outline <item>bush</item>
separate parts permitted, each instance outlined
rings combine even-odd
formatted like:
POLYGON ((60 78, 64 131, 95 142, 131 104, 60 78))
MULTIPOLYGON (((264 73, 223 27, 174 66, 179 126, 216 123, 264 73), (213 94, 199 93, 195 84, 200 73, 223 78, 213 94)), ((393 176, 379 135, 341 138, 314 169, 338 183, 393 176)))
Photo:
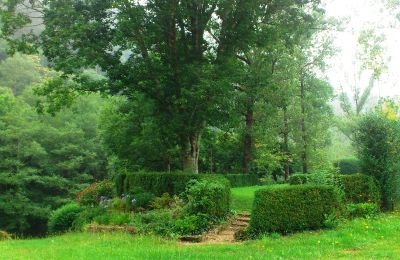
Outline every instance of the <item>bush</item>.
POLYGON ((186 212, 190 215, 204 214, 208 216, 212 219, 217 219, 224 218, 229 213, 230 207, 230 186, 229 181, 224 178, 216 178, 218 177, 212 179, 194 180, 189 183, 185 193, 187 199, 186 212))
POLYGON ((11 234, 10 236, 7 232, 3 231, 0 230, 0 241, 6 240, 10 240, 11 238, 11 234))
POLYGON ((381 195, 381 204, 383 209, 388 210, 393 210, 399 201, 400 181, 399 177, 400 167, 398 156, 400 152, 399 141, 400 143, 400 126, 398 120, 390 120, 381 114, 376 113, 365 116, 360 122, 356 134, 355 143, 358 150, 358 158, 360 158, 362 172, 367 175, 374 177, 378 184, 381 195))
POLYGON ((48 224, 49 231, 53 233, 59 233, 68 231, 72 229, 74 221, 78 218, 79 214, 85 209, 80 206, 76 204, 68 204, 53 212, 53 213, 50 217, 48 224))
POLYGON ((193 235, 200 234, 207 230, 209 228, 210 224, 208 220, 208 215, 199 214, 198 215, 194 215, 186 216, 182 218, 175 221, 175 225, 174 229, 177 234, 184 235, 193 235))
POLYGON ((352 174, 359 173, 360 171, 360 162, 358 159, 354 158, 347 158, 335 162, 334 165, 335 167, 339 169, 339 173, 344 174, 352 174))
POLYGON ((77 231, 81 231, 84 229, 85 225, 89 224, 93 221, 95 217, 102 215, 106 213, 106 209, 102 207, 87 207, 80 213, 73 223, 72 229, 77 231))
POLYGON ((346 209, 347 211, 347 216, 352 219, 355 218, 370 218, 375 216, 379 213, 379 209, 377 205, 374 203, 359 203, 357 204, 348 204, 346 209))
POLYGON ((115 195, 115 187, 114 183, 111 182, 106 180, 107 181, 103 181, 95 183, 91 185, 79 193, 78 192, 77 199, 78 203, 81 205, 95 206, 99 205, 101 198, 101 197, 108 198, 113 198, 115 195))
POLYGON ((136 214, 136 219, 134 219, 134 226, 138 228, 141 233, 150 233, 166 237, 176 237, 177 234, 175 230, 175 215, 174 211, 162 209, 163 210, 156 210, 147 212, 143 214, 136 214))
POLYGON ((151 206, 153 202, 156 197, 153 193, 147 192, 143 192, 145 193, 140 193, 132 196, 132 200, 131 201, 132 205, 134 208, 138 208, 149 209, 151 206))
POLYGON ((308 174, 303 174, 297 173, 299 174, 294 174, 291 176, 290 176, 288 181, 290 185, 297 185, 304 184, 308 183, 308 174))
POLYGON ((161 197, 156 197, 153 201, 151 205, 152 208, 157 209, 169 208, 173 206, 175 203, 177 199, 176 197, 171 197, 168 193, 164 193, 161 197))
POLYGON ((339 175, 339 180, 343 189, 346 202, 351 203, 362 203, 367 202, 372 203, 379 204, 380 200, 380 194, 379 189, 373 177, 362 174, 352 174, 350 175, 339 175))
POLYGON ((294 185, 292 186, 276 186, 263 189, 256 191, 253 209, 250 224, 250 233, 257 235, 265 233, 286 233, 310 229, 319 229, 327 226, 326 221, 334 215, 335 215, 340 205, 340 198, 336 190, 332 186, 302 185, 294 185))

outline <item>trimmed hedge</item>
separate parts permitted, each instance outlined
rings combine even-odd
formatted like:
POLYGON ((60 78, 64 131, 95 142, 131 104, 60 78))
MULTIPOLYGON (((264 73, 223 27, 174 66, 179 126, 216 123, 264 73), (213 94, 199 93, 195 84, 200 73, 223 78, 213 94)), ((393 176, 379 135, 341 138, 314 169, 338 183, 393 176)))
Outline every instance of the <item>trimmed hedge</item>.
POLYGON ((185 191, 187 183, 191 180, 199 180, 213 178, 225 178, 229 180, 231 187, 253 186, 260 184, 258 177, 255 175, 233 174, 224 175, 220 174, 197 174, 175 173, 151 172, 136 172, 138 173, 119 174, 115 179, 117 193, 120 195, 124 193, 128 193, 134 189, 140 187, 145 191, 153 193, 157 196, 161 196, 162 194, 167 192, 171 195, 177 195, 185 191))
POLYGON ((231 188, 232 187, 241 187, 252 186, 256 186, 261 184, 260 180, 258 176, 254 174, 224 174, 223 176, 229 180, 231 188))
POLYGON ((339 182, 341 183, 345 196, 345 200, 349 203, 374 203, 379 204, 380 200, 380 194, 379 189, 373 177, 362 174, 353 174, 349 175, 339 175, 339 182))
POLYGON ((249 232, 254 235, 277 232, 285 234, 291 232, 312 229, 318 229, 328 226, 327 220, 335 214, 340 207, 340 197, 334 187, 318 185, 294 185, 292 186, 273 186, 256 191, 253 209, 251 216, 250 227, 249 232))
POLYGON ((60 233, 68 231, 72 229, 74 221, 76 220, 81 212, 84 211, 84 208, 76 204, 68 204, 54 211, 52 215, 50 216, 48 224, 49 232, 54 233, 60 233))
POLYGON ((334 166, 338 168, 339 168, 339 172, 342 174, 352 174, 359 173, 360 171, 360 162, 358 159, 354 158, 348 158, 340 160, 339 160, 334 163, 334 166))

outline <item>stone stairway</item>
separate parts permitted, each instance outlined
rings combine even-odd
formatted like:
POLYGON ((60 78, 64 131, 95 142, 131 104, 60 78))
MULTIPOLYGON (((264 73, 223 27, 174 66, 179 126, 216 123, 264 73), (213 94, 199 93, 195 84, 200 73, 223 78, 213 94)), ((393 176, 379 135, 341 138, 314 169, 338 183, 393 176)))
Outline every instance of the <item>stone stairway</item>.
POLYGON ((234 217, 224 225, 222 225, 204 234, 201 238, 201 243, 209 244, 224 243, 232 243, 237 242, 235 238, 235 234, 239 232, 243 232, 249 225, 250 219, 250 212, 241 212, 234 217))

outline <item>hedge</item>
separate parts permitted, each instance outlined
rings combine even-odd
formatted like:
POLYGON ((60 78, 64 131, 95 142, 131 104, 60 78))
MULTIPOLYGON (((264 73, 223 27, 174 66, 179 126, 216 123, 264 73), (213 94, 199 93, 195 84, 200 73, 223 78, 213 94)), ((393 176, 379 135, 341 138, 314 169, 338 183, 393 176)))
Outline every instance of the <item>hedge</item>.
POLYGON ((251 186, 260 184, 258 177, 254 175, 234 174, 223 175, 221 174, 197 174, 175 173, 149 172, 136 172, 138 173, 119 174, 115 179, 117 193, 120 195, 124 193, 129 193, 129 191, 135 188, 140 187, 144 190, 159 196, 166 192, 172 195, 179 194, 185 191, 185 187, 190 180, 200 180, 206 178, 222 178, 224 177, 230 181, 232 187, 251 186))
POLYGON ((258 176, 254 174, 224 174, 223 176, 229 180, 231 187, 241 187, 252 186, 261 185, 260 180, 258 176))
POLYGON ((318 229, 327 226, 326 220, 330 217, 335 215, 340 206, 340 197, 334 187, 318 185, 294 185, 292 186, 273 186, 256 191, 254 203, 251 218, 249 232, 254 235, 277 232, 285 234, 291 232, 312 229, 318 229))
POLYGON ((334 166, 338 168, 340 173, 343 174, 352 174, 359 173, 360 171, 360 162, 358 159, 354 158, 347 158, 345 159, 339 160, 334 163, 334 166))
POLYGON ((379 189, 373 177, 362 174, 352 174, 350 175, 339 175, 339 182, 342 186, 344 193, 346 202, 351 203, 363 203, 367 202, 372 203, 380 203, 380 194, 379 189))

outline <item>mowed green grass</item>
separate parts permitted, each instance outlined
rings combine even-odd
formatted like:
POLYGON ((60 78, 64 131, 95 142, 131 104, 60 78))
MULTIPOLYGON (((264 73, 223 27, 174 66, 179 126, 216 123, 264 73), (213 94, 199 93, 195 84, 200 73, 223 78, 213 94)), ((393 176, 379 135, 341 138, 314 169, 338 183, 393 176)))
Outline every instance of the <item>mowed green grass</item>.
POLYGON ((368 220, 360 219, 342 224, 335 230, 316 231, 300 233, 284 237, 276 236, 269 236, 257 241, 251 241, 239 244, 217 245, 181 245, 174 241, 168 241, 150 236, 132 236, 125 234, 100 234, 78 233, 43 239, 6 241, 0 242, 0 259, 118 259, 250 259, 335 259, 339 258, 346 259, 400 259, 400 215, 392 214, 368 220))
POLYGON ((231 208, 234 210, 238 212, 245 211, 251 212, 253 204, 254 197, 255 191, 256 191, 262 188, 269 187, 267 186, 251 186, 249 187, 232 188, 231 191, 231 199, 232 197, 231 208))

